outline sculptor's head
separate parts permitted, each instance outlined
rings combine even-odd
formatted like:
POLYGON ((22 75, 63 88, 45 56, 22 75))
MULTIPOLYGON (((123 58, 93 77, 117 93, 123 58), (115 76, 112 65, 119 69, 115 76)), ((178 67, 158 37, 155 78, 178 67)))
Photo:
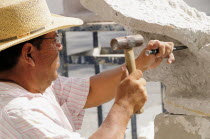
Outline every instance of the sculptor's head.
POLYGON ((62 46, 60 42, 61 38, 61 35, 56 33, 54 30, 53 32, 51 32, 41 36, 20 44, 14 46, 0 52, 0 79, 4 81, 9 81, 14 82, 18 84, 22 84, 23 82, 28 81, 32 84, 34 85, 34 87, 30 89, 31 91, 34 90, 34 92, 42 92, 42 87, 44 88, 49 86, 52 82, 52 81, 56 79, 58 75, 57 70, 59 66, 59 51, 63 50, 62 49, 62 46), (42 86, 41 88, 36 88, 35 86, 38 86, 38 84, 42 86), (20 79, 21 76, 21 81, 20 79))
POLYGON ((47 4, 45 0, 3 0, 0 9, 1 13, 0 20, 1 21, 0 26, 0 80, 6 82, 14 83, 19 85, 28 91, 34 93, 41 93, 45 91, 51 84, 58 76, 57 70, 59 66, 59 58, 58 53, 62 50, 61 39, 61 35, 55 32, 58 30, 75 26, 83 24, 83 21, 77 18, 60 16, 60 15, 51 14, 48 8, 47 4))

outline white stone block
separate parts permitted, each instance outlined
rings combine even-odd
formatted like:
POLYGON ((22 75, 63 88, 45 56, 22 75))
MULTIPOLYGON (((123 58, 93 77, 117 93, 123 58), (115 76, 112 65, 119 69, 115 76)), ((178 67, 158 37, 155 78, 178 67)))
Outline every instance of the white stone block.
POLYGON ((210 137, 210 117, 191 116, 183 115, 174 115, 164 114, 160 114, 156 116, 155 121, 155 130, 154 128, 155 134, 155 139, 209 139, 210 137))
MULTIPOLYGON (((170 113, 196 115, 207 115, 210 110, 210 106, 206 104, 210 101, 210 47, 204 47, 206 46, 210 46, 210 17, 206 15, 206 14, 188 6, 183 0, 114 0, 81 0, 81 3, 90 10, 108 19, 123 25, 133 34, 140 34, 144 37, 146 42, 152 39, 156 39, 164 41, 171 41, 178 45, 186 45, 189 49, 174 52, 176 62, 169 65, 162 62, 160 67, 144 73, 144 77, 149 81, 160 81, 166 85, 165 101, 164 102, 166 108, 170 113)), ((135 52, 136 56, 140 50, 136 48, 135 52)))
POLYGON ((200 48, 202 48, 206 46, 210 46, 210 17, 206 16, 206 14, 202 12, 197 11, 196 9, 189 6, 182 0, 80 0, 82 5, 88 9, 94 12, 107 19, 123 25, 135 30, 151 33, 159 34, 164 35, 179 41, 183 44, 190 47, 190 49, 196 51, 200 48))

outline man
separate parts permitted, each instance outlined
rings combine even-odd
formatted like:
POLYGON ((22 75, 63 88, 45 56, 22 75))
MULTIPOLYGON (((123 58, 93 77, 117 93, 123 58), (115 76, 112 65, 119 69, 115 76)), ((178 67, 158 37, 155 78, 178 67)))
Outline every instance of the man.
POLYGON ((0 126, 1 138, 54 138, 58 139, 69 138, 82 138, 74 131, 81 127, 82 121, 84 114, 84 108, 88 108, 97 106, 115 98, 115 101, 107 117, 101 126, 90 138, 123 138, 127 124, 131 116, 137 111, 142 108, 147 99, 147 96, 145 87, 146 83, 142 76, 142 72, 148 69, 157 67, 161 62, 163 57, 168 57, 168 63, 174 62, 174 57, 172 53, 173 47, 173 43, 156 41, 150 41, 146 49, 137 57, 136 61, 138 70, 128 76, 125 64, 119 67, 93 76, 89 79, 73 78, 69 78, 58 76, 57 70, 59 66, 59 58, 58 53, 62 50, 62 46, 60 42, 61 36, 55 32, 56 30, 83 24, 81 20, 75 18, 63 17, 56 15, 51 15, 44 0, 12 0, 14 1, 3 0, 0 4, 0 59, 0 109, 1 113, 0 118, 0 126), (156 55, 145 56, 144 51, 152 49, 159 49, 160 53, 156 55))

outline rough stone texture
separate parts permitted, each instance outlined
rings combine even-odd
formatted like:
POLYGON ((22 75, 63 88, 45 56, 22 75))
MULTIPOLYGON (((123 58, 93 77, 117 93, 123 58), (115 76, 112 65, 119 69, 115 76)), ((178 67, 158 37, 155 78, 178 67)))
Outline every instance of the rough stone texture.
POLYGON ((210 60, 209 47, 208 50, 204 49, 198 52, 199 53, 194 53, 189 50, 178 51, 174 52, 176 59, 175 63, 168 65, 163 62, 159 68, 154 69, 150 71, 145 72, 145 77, 148 80, 156 80, 160 81, 164 83, 166 87, 165 99, 164 103, 167 110, 171 113, 181 114, 206 115, 210 110, 209 104, 210 92, 210 71, 209 58, 210 60), (194 112, 198 110, 200 112, 194 112))
POLYGON ((195 9, 188 6, 184 1, 180 0, 120 0, 81 0, 81 4, 85 7, 94 12, 106 18, 129 27, 133 29, 151 33, 159 34, 168 36, 177 40, 181 42, 185 45, 190 47, 190 49, 198 50, 200 48, 210 45, 210 18, 205 13, 199 12, 195 9))
POLYGON ((159 114, 155 119, 155 130, 154 128, 155 134, 155 139, 209 139, 210 137, 210 118, 208 117, 193 116, 183 115, 173 115, 163 114, 159 114))
POLYGON ((210 19, 205 13, 199 12, 195 9, 188 6, 184 1, 180 0, 128 0, 124 1, 120 0, 81 0, 81 2, 85 7, 94 12, 108 19, 116 22, 133 29, 151 33, 165 35, 180 41, 185 45, 190 47, 192 50, 193 48, 196 50, 199 48, 210 45, 210 19))
MULTIPOLYGON (((210 59, 210 48, 204 46, 210 46, 210 18, 204 13, 200 12, 195 9, 188 6, 184 1, 180 0, 113 0, 81 0, 81 3, 87 8, 106 18, 123 25, 130 31, 130 34, 140 34, 144 37, 146 42, 151 39, 156 39, 164 41, 171 41, 178 45, 185 44, 190 49, 174 52, 177 61, 174 64, 168 65, 163 62, 162 65, 154 70, 145 72, 144 76, 147 80, 154 81, 161 81, 166 85, 165 104, 166 109, 171 113, 179 114, 200 115, 210 115, 207 113, 210 109, 208 105, 210 96, 210 64, 208 64, 210 59)), ((139 53, 140 49, 135 49, 135 54, 139 53)))

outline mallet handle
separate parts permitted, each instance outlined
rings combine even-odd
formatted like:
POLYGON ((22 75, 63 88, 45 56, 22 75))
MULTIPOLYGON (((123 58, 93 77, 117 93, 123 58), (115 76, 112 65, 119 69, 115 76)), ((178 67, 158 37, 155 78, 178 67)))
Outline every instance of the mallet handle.
POLYGON ((125 58, 126 66, 128 70, 129 74, 136 70, 135 58, 134 55, 133 48, 128 48, 130 49, 124 49, 125 58))
MULTIPOLYGON (((125 58, 126 64, 126 66, 128 70, 129 74, 136 70, 135 58, 134 55, 133 48, 128 48, 130 49, 124 49, 125 58)), ((144 109, 143 108, 141 109, 140 110, 136 112, 136 114, 140 114, 144 112, 144 109)))

